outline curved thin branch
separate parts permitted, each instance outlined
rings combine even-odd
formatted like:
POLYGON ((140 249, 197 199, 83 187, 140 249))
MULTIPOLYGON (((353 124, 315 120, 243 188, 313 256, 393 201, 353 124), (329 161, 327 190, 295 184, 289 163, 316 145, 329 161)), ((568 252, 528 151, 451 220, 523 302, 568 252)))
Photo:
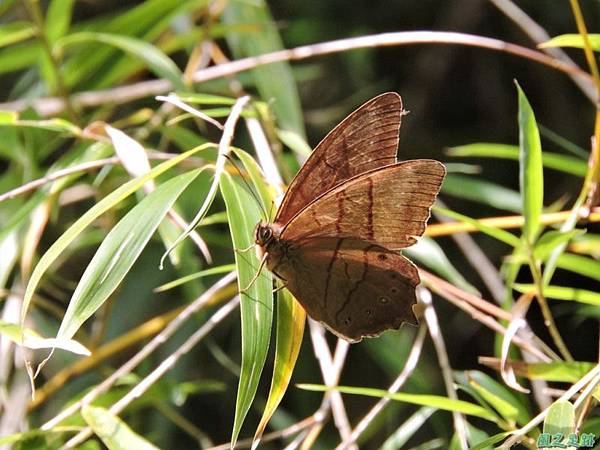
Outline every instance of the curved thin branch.
MULTIPOLYGON (((545 65, 568 74, 575 74, 593 82, 589 75, 578 67, 555 59, 539 51, 497 39, 462 33, 425 31, 406 31, 385 33, 342 39, 288 49, 246 58, 200 70, 194 73, 192 81, 199 83, 249 70, 259 66, 279 62, 301 60, 355 49, 366 48, 423 44, 462 45, 484 48, 514 55, 545 65)), ((70 97, 75 108, 93 107, 109 103, 120 104, 149 96, 163 94, 174 88, 168 80, 158 79, 127 85, 105 90, 81 92, 70 97)), ((63 98, 52 97, 29 100, 21 100, 0 104, 0 110, 21 111, 32 105, 41 116, 53 116, 63 111, 66 106, 63 98)))

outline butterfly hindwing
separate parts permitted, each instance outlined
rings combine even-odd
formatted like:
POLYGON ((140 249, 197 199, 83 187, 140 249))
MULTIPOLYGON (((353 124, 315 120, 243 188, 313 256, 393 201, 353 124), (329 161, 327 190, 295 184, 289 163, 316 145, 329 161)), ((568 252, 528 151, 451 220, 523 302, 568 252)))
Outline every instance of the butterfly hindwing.
POLYGON ((351 237, 380 245, 389 249, 398 249, 408 247, 416 242, 415 238, 423 234, 431 207, 440 188, 445 172, 444 166, 437 161, 421 159, 403 162, 376 169, 357 176, 334 188, 315 200, 305 208, 284 227, 281 235, 282 239, 294 243, 301 243, 307 239, 333 237, 351 237))
POLYGON ((376 245, 356 239, 336 238, 316 238, 305 241, 301 246, 290 247, 285 258, 279 258, 271 268, 283 281, 286 287, 302 305, 313 319, 321 322, 335 334, 356 343, 366 336, 375 336, 388 329, 397 329, 403 322, 416 323, 412 310, 415 301, 415 288, 419 282, 418 270, 409 260, 397 253, 376 245))
POLYGON ((329 133, 318 145, 290 184, 277 214, 276 221, 280 223, 286 223, 311 201, 337 185, 361 173, 396 162, 399 134, 402 112, 402 101, 397 93, 390 92, 378 96, 364 104, 352 113, 329 133))

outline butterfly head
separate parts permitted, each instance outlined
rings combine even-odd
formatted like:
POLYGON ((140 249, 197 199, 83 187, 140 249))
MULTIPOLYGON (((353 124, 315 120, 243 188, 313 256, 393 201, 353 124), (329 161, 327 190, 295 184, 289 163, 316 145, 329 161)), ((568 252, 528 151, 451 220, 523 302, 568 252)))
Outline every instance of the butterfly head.
POLYGON ((262 247, 267 247, 272 240, 274 236, 273 230, 271 224, 263 222, 259 222, 256 227, 254 234, 255 243, 262 247))

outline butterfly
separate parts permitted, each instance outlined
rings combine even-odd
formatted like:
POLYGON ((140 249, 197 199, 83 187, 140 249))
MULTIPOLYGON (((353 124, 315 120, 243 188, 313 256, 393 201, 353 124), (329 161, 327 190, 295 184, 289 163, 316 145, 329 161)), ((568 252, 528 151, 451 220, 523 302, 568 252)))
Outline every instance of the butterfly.
POLYGON ((420 280, 417 268, 398 251, 411 246, 424 232, 431 208, 445 175, 445 167, 439 161, 424 159, 396 162, 401 117, 404 113, 401 98, 396 92, 380 94, 358 108, 332 130, 318 145, 289 185, 273 223, 261 222, 255 227, 254 236, 258 257, 302 305, 310 317, 320 322, 337 336, 352 342, 358 342, 364 337, 373 337, 388 329, 398 329, 403 322, 417 323, 412 308, 416 303, 415 289, 420 280))

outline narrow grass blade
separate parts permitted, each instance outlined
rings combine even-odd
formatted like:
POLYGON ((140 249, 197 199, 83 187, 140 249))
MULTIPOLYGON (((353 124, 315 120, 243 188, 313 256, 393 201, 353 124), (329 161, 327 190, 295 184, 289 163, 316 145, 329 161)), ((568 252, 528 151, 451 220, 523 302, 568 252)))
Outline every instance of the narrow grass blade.
MULTIPOLYGON (((519 157, 519 147, 512 145, 493 143, 475 143, 462 146, 454 147, 448 150, 449 156, 462 157, 479 157, 506 159, 518 161, 519 157)), ((542 157, 544 167, 552 169, 580 177, 584 177, 587 172, 587 161, 582 159, 571 156, 548 152, 544 151, 542 157)))
POLYGON ((543 176, 542 153, 539 132, 534 113, 521 87, 517 84, 519 110, 518 114, 519 130, 519 171, 520 189, 523 202, 523 212, 524 216, 523 239, 532 246, 535 241, 540 229, 540 218, 543 207, 543 176))
MULTIPOLYGON (((539 48, 566 47, 580 48, 584 48, 584 43, 582 35, 578 34, 565 34, 557 36, 545 42, 538 45, 539 48)), ((592 50, 596 51, 600 51, 600 34, 588 34, 589 41, 591 46, 592 50)))
MULTIPOLYGON (((240 301, 242 337, 242 361, 231 442, 234 447, 245 418, 253 401, 268 352, 273 315, 272 276, 264 269, 250 286, 251 281, 257 273, 260 264, 254 252, 250 251, 244 253, 236 251, 235 257, 238 270, 238 284, 242 292, 240 301)), ((260 210, 255 200, 244 186, 234 180, 228 173, 224 172, 220 179, 220 188, 225 201, 234 248, 239 250, 250 247, 253 243, 253 230, 257 222, 261 220, 260 210)))
POLYGON ((497 420, 495 416, 484 408, 475 404, 461 400, 456 400, 441 396, 434 395, 420 394, 399 393, 391 394, 387 390, 359 387, 337 386, 331 388, 322 385, 306 384, 300 384, 296 386, 306 390, 322 392, 332 389, 348 394, 362 395, 379 398, 388 397, 394 400, 424 406, 428 406, 447 411, 453 411, 482 418, 494 422, 497 420))
MULTIPOLYGON (((572 301, 598 306, 600 306, 600 294, 599 292, 568 287, 548 285, 544 287, 544 295, 549 298, 552 298, 557 300, 572 301)), ((531 284, 514 284, 514 289, 522 293, 535 292, 535 287, 531 284)))
POLYGON ((301 346, 306 316, 305 311, 286 289, 279 292, 277 303, 277 325, 275 359, 270 391, 262 417, 254 436, 253 449, 257 447, 267 425, 280 402, 289 385, 291 378, 301 346))
POLYGON ((563 231, 553 230, 544 233, 535 244, 534 251, 534 257, 540 261, 545 261, 558 246, 566 246, 569 241, 576 236, 583 234, 586 231, 576 229, 564 232, 563 231))

